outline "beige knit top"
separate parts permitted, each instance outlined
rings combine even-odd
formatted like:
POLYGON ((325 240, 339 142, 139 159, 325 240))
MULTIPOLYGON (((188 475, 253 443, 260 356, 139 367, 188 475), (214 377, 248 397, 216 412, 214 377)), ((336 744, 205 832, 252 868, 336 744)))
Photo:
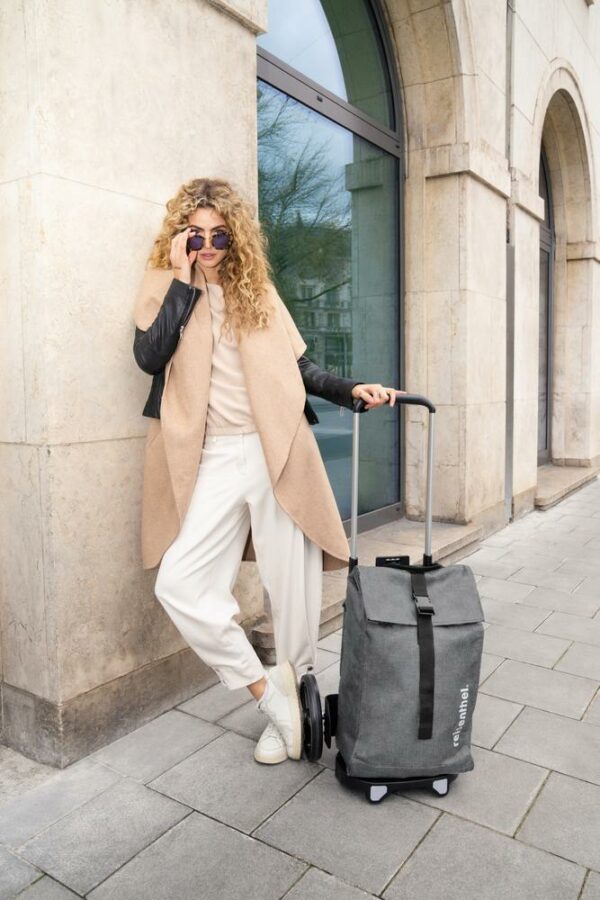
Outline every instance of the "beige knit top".
POLYGON ((213 340, 213 352, 206 424, 206 434, 237 434, 258 431, 254 421, 245 382, 245 377, 235 334, 226 328, 221 336, 221 324, 224 318, 224 297, 222 285, 208 283, 208 297, 211 313, 213 340))

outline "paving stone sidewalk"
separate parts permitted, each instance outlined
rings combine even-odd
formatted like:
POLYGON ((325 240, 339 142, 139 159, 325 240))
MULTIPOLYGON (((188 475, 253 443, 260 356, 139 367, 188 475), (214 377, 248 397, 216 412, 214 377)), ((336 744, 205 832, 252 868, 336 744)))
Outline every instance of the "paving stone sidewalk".
MULTIPOLYGON (((59 773, 0 746, 0 899, 53 900, 80 897, 105 900, 359 900, 374 896, 392 900, 503 900, 600 899, 600 481, 595 480, 551 509, 530 514, 483 541, 477 550, 462 559, 475 571, 486 615, 484 657, 473 731, 475 770, 458 777, 445 799, 422 791, 390 796, 381 804, 369 804, 362 794, 344 789, 334 777, 335 745, 316 763, 289 760, 277 766, 259 766, 251 755, 264 722, 246 688, 231 693, 219 683, 59 773)), ((341 631, 320 641, 317 677, 322 697, 337 690, 341 631)))

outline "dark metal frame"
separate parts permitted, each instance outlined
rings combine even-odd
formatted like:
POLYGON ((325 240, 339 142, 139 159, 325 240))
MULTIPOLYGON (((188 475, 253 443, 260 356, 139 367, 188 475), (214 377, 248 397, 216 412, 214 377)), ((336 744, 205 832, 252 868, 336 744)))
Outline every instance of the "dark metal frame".
MULTIPOLYGON (((380 40, 390 84, 394 129, 389 128, 339 97, 263 48, 257 46, 257 77, 308 107, 398 159, 398 186, 397 205, 399 234, 398 257, 398 334, 400 390, 405 388, 404 314, 405 278, 404 269, 405 250, 404 243, 404 183, 406 176, 404 153, 403 112, 401 105, 401 88, 386 19, 378 0, 370 0, 368 8, 372 18, 372 25, 380 40)), ((404 488, 406 473, 405 452, 404 406, 399 413, 399 461, 400 501, 358 516, 358 532, 366 530, 396 519, 404 514, 405 505, 404 488)), ((350 518, 343 522, 349 535, 350 518)))
MULTIPOLYGON (((506 383, 505 445, 504 488, 504 510, 505 522, 509 522, 513 519, 514 449, 514 394, 515 306, 515 253, 514 236, 512 232, 512 200, 507 200, 509 216, 507 221, 506 240, 506 383)), ((515 14, 511 1, 507 1, 506 8, 505 96, 505 154, 510 166, 512 157, 512 135, 511 131, 513 92, 514 62, 513 46, 514 42, 515 14)))
POLYGON ((548 265, 547 302, 548 306, 546 344, 547 348, 546 385, 547 410, 546 419, 546 439, 547 449, 538 453, 538 465, 550 462, 552 455, 552 431, 551 426, 553 406, 552 397, 553 364, 554 304, 554 268, 556 252, 556 246, 552 191, 549 167, 545 151, 542 143, 540 161, 544 173, 548 194, 548 207, 547 211, 550 228, 544 222, 540 222, 540 248, 548 252, 548 265))

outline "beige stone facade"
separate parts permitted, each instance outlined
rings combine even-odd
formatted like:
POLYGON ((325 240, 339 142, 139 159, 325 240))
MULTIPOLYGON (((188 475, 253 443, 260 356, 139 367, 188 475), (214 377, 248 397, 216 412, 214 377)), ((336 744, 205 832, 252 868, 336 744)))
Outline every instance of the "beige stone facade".
MULTIPOLYGON (((154 573, 140 569, 139 532, 142 460, 147 421, 140 416, 149 380, 132 365, 131 305, 151 240, 162 220, 165 199, 188 178, 203 175, 225 176, 257 198, 256 37, 268 28, 267 0, 87 0, 11 0, 0 7, 4 126, 0 137, 2 350, 0 457, 4 479, 0 510, 3 742, 39 759, 62 767, 216 680, 183 643, 152 595, 154 573)), ((487 533, 532 508, 539 489, 537 453, 540 223, 545 217, 538 181, 542 141, 550 167, 555 233, 551 466, 597 469, 600 453, 600 4, 582 0, 389 0, 381 8, 394 47, 404 120, 404 309, 407 388, 437 403, 434 518, 441 523, 479 523, 487 533)), ((406 410, 406 517, 422 518, 426 433, 424 412, 413 406, 406 410)), ((244 563, 236 588, 245 622, 261 611, 262 591, 254 563, 244 563)))

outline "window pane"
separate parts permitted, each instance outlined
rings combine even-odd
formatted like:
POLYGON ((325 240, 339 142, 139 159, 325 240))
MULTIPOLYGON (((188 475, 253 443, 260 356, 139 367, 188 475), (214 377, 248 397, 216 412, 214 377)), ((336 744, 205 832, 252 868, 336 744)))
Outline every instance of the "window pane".
POLYGON ((292 3, 287 0, 268 0, 268 32, 258 37, 257 44, 332 92, 388 127, 395 129, 391 89, 385 60, 378 31, 366 0, 302 0, 292 3))
POLYGON ((550 255, 545 249, 540 249, 539 308, 539 364, 538 387, 538 455, 548 450, 548 348, 549 274, 550 255))
MULTIPOLYGON (((276 286, 307 343, 306 355, 328 371, 367 382, 377 382, 398 388, 399 357, 398 292, 398 160, 260 80, 258 86, 259 156, 259 216, 269 241, 269 254, 276 286)), ((361 414, 359 514, 399 501, 399 407, 383 407, 361 414)), ((313 427, 343 519, 350 516, 352 412, 311 395, 309 399, 321 421, 313 427)))

